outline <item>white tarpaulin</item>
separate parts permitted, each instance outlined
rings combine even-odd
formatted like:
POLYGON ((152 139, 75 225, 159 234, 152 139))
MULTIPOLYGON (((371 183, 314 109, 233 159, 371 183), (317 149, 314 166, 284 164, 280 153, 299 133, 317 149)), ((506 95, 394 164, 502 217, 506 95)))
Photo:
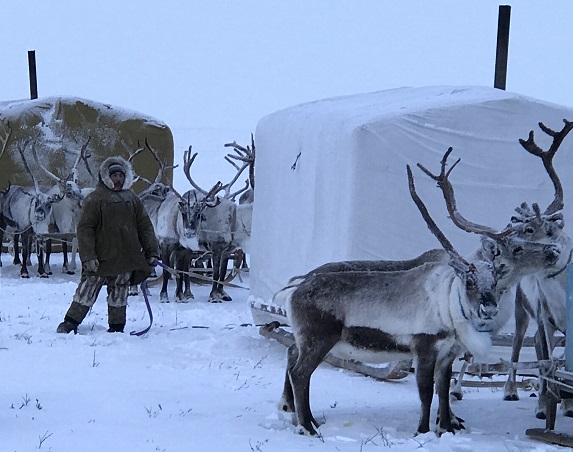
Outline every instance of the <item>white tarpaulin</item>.
MULTIPOLYGON (((404 88, 317 101, 281 110, 261 119, 256 130, 257 160, 250 277, 251 303, 266 301, 292 277, 327 262, 362 259, 410 259, 440 244, 427 228, 410 196, 407 185, 406 164, 412 165, 417 189, 436 222, 461 254, 468 255, 478 247, 479 236, 458 230, 448 218, 442 195, 436 184, 415 166, 419 162, 435 173, 439 172, 441 158, 450 145, 454 149, 449 161, 462 160, 449 177, 455 188, 458 210, 469 220, 502 230, 520 202, 539 203, 543 211, 554 198, 554 189, 540 159, 526 152, 518 142, 534 129, 536 142, 546 151, 553 140, 537 126, 540 121, 557 132, 563 128, 563 119, 573 120, 573 109, 493 88, 439 86, 419 88, 404 88)), ((553 162, 564 186, 566 230, 573 225, 573 137, 571 133, 564 141, 553 162)))

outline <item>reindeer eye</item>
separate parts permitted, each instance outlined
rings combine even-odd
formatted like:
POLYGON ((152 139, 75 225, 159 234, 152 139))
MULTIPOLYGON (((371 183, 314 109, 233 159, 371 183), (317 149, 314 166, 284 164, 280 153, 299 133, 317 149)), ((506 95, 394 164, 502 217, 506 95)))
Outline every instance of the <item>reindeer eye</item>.
POLYGON ((522 254, 524 250, 522 246, 518 246, 513 249, 513 255, 517 255, 522 254))
POLYGON ((525 229, 525 233, 528 234, 532 234, 534 233, 534 229, 531 227, 526 227, 525 229))

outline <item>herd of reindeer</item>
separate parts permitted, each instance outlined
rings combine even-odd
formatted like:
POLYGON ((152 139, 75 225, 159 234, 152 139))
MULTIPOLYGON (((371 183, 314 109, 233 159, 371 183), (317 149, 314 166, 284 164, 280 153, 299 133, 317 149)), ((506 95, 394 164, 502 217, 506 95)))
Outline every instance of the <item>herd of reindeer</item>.
MULTIPOLYGON (((192 188, 181 195, 170 183, 165 183, 165 172, 179 165, 168 165, 148 142, 134 150, 122 142, 132 167, 136 156, 143 152, 151 152, 158 168, 155 180, 151 181, 137 174, 137 168, 133 168, 135 181, 140 180, 149 185, 139 195, 152 221, 160 247, 161 260, 172 271, 163 271, 163 283, 160 295, 161 302, 168 302, 168 282, 174 274, 176 281, 175 300, 182 303, 193 297, 189 282, 211 281, 212 287, 208 300, 215 303, 232 300, 223 288, 242 265, 246 265, 245 254, 249 245, 254 187, 254 168, 255 148, 253 136, 250 146, 242 147, 235 142, 224 145, 234 150, 224 158, 237 170, 231 181, 225 184, 218 182, 209 190, 202 189, 191 177, 191 167, 198 153, 191 154, 191 146, 184 154, 184 172, 192 188), (244 187, 233 192, 233 185, 247 168, 248 176, 244 187), (230 257, 235 261, 231 275, 226 275, 230 257)), ((29 186, 11 185, 0 191, 0 253, 4 239, 10 239, 9 246, 13 251, 13 265, 20 265, 20 277, 29 278, 30 254, 35 250, 38 258, 38 276, 45 277, 52 274, 50 263, 53 239, 60 242, 63 255, 63 272, 73 274, 76 269, 77 242, 75 235, 83 201, 99 181, 90 166, 89 138, 79 151, 71 168, 61 168, 59 177, 42 164, 36 150, 36 141, 29 138, 15 144, 25 170, 34 185, 29 186), (79 185, 79 166, 83 163, 92 181, 86 188, 79 185), (41 186, 32 168, 42 173, 55 183, 50 187, 41 186), (31 155, 36 165, 28 161, 31 155), (69 244, 72 254, 68 260, 69 244)), ((0 142, 0 163, 13 131, 9 124, 4 126, 4 135, 0 142)))
MULTIPOLYGON (((523 202, 502 231, 468 221, 458 210, 449 176, 460 160, 446 169, 452 147, 442 156, 440 173, 434 174, 418 163, 418 167, 436 182, 442 192, 450 218, 461 230, 481 235, 481 246, 470 258, 462 257, 439 229, 416 191, 411 167, 407 167, 409 191, 424 220, 444 248, 429 251, 414 259, 406 261, 354 261, 327 263, 303 275, 294 277, 274 297, 285 305, 295 342, 289 349, 283 394, 279 406, 282 410, 295 413, 301 433, 316 435, 318 424, 311 412, 309 392, 311 375, 330 351, 368 363, 404 355, 413 356, 416 366, 416 378, 421 404, 418 434, 430 431, 430 409, 435 387, 438 398, 437 434, 464 429, 463 420, 452 413, 450 402, 450 384, 454 360, 462 354, 484 355, 491 344, 491 333, 499 331, 514 313, 516 326, 511 361, 517 364, 529 321, 535 321, 537 328, 534 341, 538 361, 550 360, 555 345, 554 332, 566 333, 566 268, 573 254, 573 244, 564 230, 564 203, 563 188, 553 164, 553 159, 562 142, 573 127, 573 122, 564 120, 563 130, 555 131, 539 122, 540 129, 553 139, 546 152, 536 144, 533 131, 519 142, 527 152, 540 158, 554 188, 554 199, 543 211, 539 205, 523 202)), ((181 194, 170 184, 164 184, 165 172, 176 167, 167 165, 148 142, 132 151, 124 144, 130 163, 140 152, 151 152, 158 168, 154 182, 134 174, 149 185, 139 195, 151 218, 160 245, 162 262, 177 273, 175 299, 181 302, 193 297, 189 284, 194 275, 204 275, 203 261, 209 259, 212 285, 209 302, 223 302, 231 299, 224 289, 229 258, 241 260, 249 246, 254 187, 255 143, 251 136, 251 145, 244 147, 234 142, 224 145, 234 150, 225 159, 236 168, 235 176, 226 185, 218 181, 209 191, 202 188, 191 178, 191 167, 197 155, 188 150, 183 156, 183 171, 192 188, 181 194), (249 176, 244 187, 233 192, 233 186, 248 167, 249 176)), ((63 239, 64 271, 74 272, 75 256, 68 263, 67 244, 74 236, 83 198, 92 188, 78 186, 78 167, 82 161, 95 183, 96 179, 89 165, 88 138, 66 176, 57 176, 40 163, 33 139, 15 144, 25 168, 34 184, 28 187, 11 185, 0 191, 0 245, 6 235, 13 240, 14 264, 21 265, 21 277, 28 277, 28 260, 34 244, 38 255, 38 274, 46 277, 50 272, 51 238, 63 239), (41 187, 25 156, 28 145, 38 168, 56 183, 51 187, 41 187)), ((541 419, 547 416, 548 388, 542 378, 536 416, 541 419)), ((515 366, 505 386, 505 400, 518 400, 515 366)), ((164 271, 160 300, 169 301, 166 287, 171 273, 164 271)), ((0 160, 6 148, 11 132, 8 126, 0 143, 0 160)), ((573 399, 562 399, 565 415, 573 417, 573 399)))
MULTIPOLYGON (((464 429, 463 420, 451 411, 450 394, 461 397, 461 387, 450 393, 454 361, 461 355, 471 355, 476 359, 486 358, 491 349, 492 335, 504 327, 514 311, 516 327, 513 345, 509 377, 504 389, 504 400, 518 400, 516 370, 529 319, 536 321, 535 346, 538 361, 549 362, 555 345, 554 332, 566 333, 566 270, 573 253, 573 244, 564 230, 564 206, 563 187, 553 164, 553 159, 562 142, 573 127, 573 123, 563 119, 565 126, 558 132, 539 122, 540 129, 553 139, 550 148, 543 151, 535 141, 534 131, 519 142, 527 152, 540 158, 554 188, 554 198, 544 211, 536 204, 521 203, 505 229, 499 231, 467 220, 458 210, 449 176, 459 161, 447 168, 452 147, 442 156, 440 173, 434 174, 419 163, 419 169, 438 183, 445 201, 450 219, 462 230, 481 235, 481 247, 467 259, 459 255, 431 217, 415 187, 412 169, 407 166, 409 192, 428 227, 443 247, 428 251, 414 259, 405 261, 351 261, 327 263, 303 275, 292 277, 284 288, 274 295, 273 304, 284 306, 295 341, 288 349, 286 374, 279 409, 294 413, 299 434, 317 435, 319 424, 311 412, 309 391, 311 375, 330 352, 336 357, 371 363, 393 362, 413 357, 421 406, 417 433, 430 432, 430 409, 435 389, 438 399, 437 434, 464 429)), ((542 377, 536 415, 540 420, 550 416, 553 397, 559 397, 542 377)), ((564 397, 560 405, 565 416, 573 417, 573 399, 564 397)))

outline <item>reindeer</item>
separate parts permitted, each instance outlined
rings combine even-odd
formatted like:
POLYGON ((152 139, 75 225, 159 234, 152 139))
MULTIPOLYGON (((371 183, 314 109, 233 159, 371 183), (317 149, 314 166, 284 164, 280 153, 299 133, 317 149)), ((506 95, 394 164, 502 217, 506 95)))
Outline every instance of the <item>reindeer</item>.
MULTIPOLYGON (((10 187, 6 189, 0 191, 0 257, 1 257, 4 236, 4 232, 7 226, 6 225, 5 220, 2 214, 3 206, 4 199, 10 187)), ((3 138, 0 139, 0 160, 2 156, 3 156, 12 133, 12 129, 8 121, 5 126, 4 121, 0 121, 2 125, 3 131, 3 138)), ((2 262, 0 258, 0 267, 2 266, 2 262)))
MULTIPOLYGON (((151 182, 139 177, 147 182, 149 187, 139 194, 152 222, 160 247, 161 259, 166 265, 171 266, 180 271, 176 283, 175 301, 184 302, 193 297, 190 289, 188 276, 184 272, 188 271, 188 263, 191 257, 199 248, 197 237, 198 223, 203 211, 209 206, 214 206, 216 202, 209 193, 204 195, 194 190, 189 190, 182 195, 178 193, 172 185, 166 185, 161 182, 166 170, 175 168, 176 166, 169 167, 160 159, 157 151, 145 139, 145 149, 151 152, 158 166, 158 170, 155 180, 151 182)), ((169 272, 163 271, 163 283, 160 295, 160 302, 169 302, 167 290, 168 282, 171 276, 169 272)), ((130 159, 139 152, 141 148, 130 154, 130 159)), ((218 184, 211 191, 219 190, 218 184)))
MULTIPOLYGON (((554 187, 554 199, 542 214, 538 204, 533 204, 531 209, 526 202, 516 209, 517 215, 511 218, 511 224, 517 236, 543 243, 555 243, 561 245, 563 249, 562 256, 554 266, 523 278, 517 286, 515 297, 515 318, 516 328, 512 346, 511 362, 517 364, 530 317, 537 323, 537 330, 534 338, 537 360, 550 360, 555 343, 552 335, 557 331, 566 334, 566 267, 571 261, 573 253, 573 243, 565 232, 562 211, 564 206, 562 185, 553 165, 553 159, 563 140, 573 128, 573 123, 563 119, 564 127, 558 133, 539 122, 540 129, 554 139, 548 151, 543 151, 535 142, 533 129, 529 133, 528 140, 520 139, 520 143, 525 150, 541 159, 554 187)), ((540 394, 536 410, 536 418, 545 419, 547 415, 548 389, 545 379, 540 379, 540 394)), ((504 388, 504 400, 518 400, 515 369, 511 369, 508 380, 504 388)), ((570 399, 562 399, 562 410, 566 416, 573 417, 573 406, 570 399)))
MULTIPOLYGON (((216 191, 206 192, 191 177, 190 169, 198 153, 192 155, 191 146, 184 154, 184 172, 188 180, 196 191, 206 196, 217 197, 217 202, 204 211, 200 218, 197 234, 199 248, 211 253, 213 276, 212 289, 209 296, 209 302, 218 303, 233 299, 224 291, 224 281, 226 276, 229 258, 233 250, 238 247, 235 239, 237 206, 232 200, 237 196, 247 190, 249 185, 248 180, 244 188, 231 193, 231 188, 245 169, 251 165, 254 160, 244 159, 242 165, 237 167, 237 172, 230 182, 226 184, 220 184, 216 191), (222 196, 216 196, 221 192, 222 196)), ((231 146, 239 146, 234 142, 231 146)))
POLYGON ((250 253, 250 246, 254 197, 255 179, 254 168, 255 170, 255 154, 256 152, 253 134, 251 134, 251 146, 242 147, 235 142, 225 144, 224 147, 232 147, 237 155, 229 154, 224 158, 234 166, 237 171, 241 171, 241 168, 232 160, 237 160, 247 164, 249 169, 248 182, 248 188, 240 195, 235 217, 235 226, 233 232, 233 237, 237 247, 234 252, 236 256, 234 270, 242 267, 247 268, 246 254, 250 253))
MULTIPOLYGON (((34 189, 18 186, 9 186, 4 193, 4 199, 2 207, 3 222, 6 226, 5 231, 12 235, 20 234, 22 241, 22 257, 20 274, 24 279, 29 277, 27 266, 34 236, 38 234, 47 234, 52 211, 52 205, 61 201, 62 197, 57 194, 50 196, 40 190, 38 183, 30 169, 24 155, 24 150, 32 139, 28 137, 23 146, 17 145, 26 170, 30 175, 34 184, 34 189)), ((43 264, 43 248, 37 245, 38 259, 38 276, 47 277, 43 264)), ((15 258, 17 255, 17 249, 15 249, 15 258)))
MULTIPOLYGON (((63 261, 62 272, 72 275, 76 269, 76 263, 77 241, 75 236, 81 208, 85 196, 79 186, 78 164, 83 160, 86 164, 89 157, 86 153, 91 137, 88 137, 87 141, 81 148, 76 160, 68 174, 64 177, 59 177, 47 169, 40 161, 34 147, 32 148, 34 157, 37 164, 49 178, 57 182, 48 192, 48 194, 58 194, 63 200, 54 205, 52 211, 52 220, 54 232, 64 235, 61 238, 63 257, 63 261), (68 262, 68 242, 72 240, 72 254, 70 262, 68 262)), ((52 274, 50 266, 50 262, 52 239, 48 237, 46 241, 45 263, 44 266, 47 274, 52 274)))
POLYGON ((468 261, 459 255, 431 218, 424 204, 415 191, 412 173, 407 166, 410 193, 432 233, 438 238, 447 255, 433 251, 407 262, 386 262, 387 270, 380 269, 380 263, 362 261, 355 267, 349 261, 347 271, 312 272, 294 279, 274 296, 284 300, 296 343, 287 352, 287 368, 283 393, 279 408, 296 414, 301 433, 315 435, 318 424, 310 411, 309 392, 311 375, 328 352, 347 358, 370 362, 394 361, 413 355, 416 359, 416 377, 421 403, 421 413, 417 433, 428 433, 434 378, 439 399, 438 434, 463 428, 463 421, 451 412, 448 393, 452 364, 456 356, 465 351, 485 355, 491 344, 489 333, 495 324, 498 311, 497 303, 503 291, 516 282, 523 273, 555 261, 559 257, 554 246, 547 252, 533 253, 527 267, 514 267, 505 262, 499 264, 480 257, 468 261))

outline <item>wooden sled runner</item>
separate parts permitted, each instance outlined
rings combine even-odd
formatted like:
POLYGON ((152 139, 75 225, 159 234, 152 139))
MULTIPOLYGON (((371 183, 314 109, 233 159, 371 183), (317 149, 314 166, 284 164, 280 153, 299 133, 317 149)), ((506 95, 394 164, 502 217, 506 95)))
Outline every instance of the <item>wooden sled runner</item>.
POLYGON ((560 398, 573 398, 573 373, 564 369, 562 360, 555 360, 555 362, 544 362, 540 368, 540 378, 546 379, 549 386, 548 393, 550 397, 547 408, 546 425, 545 429, 537 428, 526 429, 526 435, 534 439, 553 444, 569 447, 573 447, 573 435, 554 431, 557 411, 557 405, 560 398))

